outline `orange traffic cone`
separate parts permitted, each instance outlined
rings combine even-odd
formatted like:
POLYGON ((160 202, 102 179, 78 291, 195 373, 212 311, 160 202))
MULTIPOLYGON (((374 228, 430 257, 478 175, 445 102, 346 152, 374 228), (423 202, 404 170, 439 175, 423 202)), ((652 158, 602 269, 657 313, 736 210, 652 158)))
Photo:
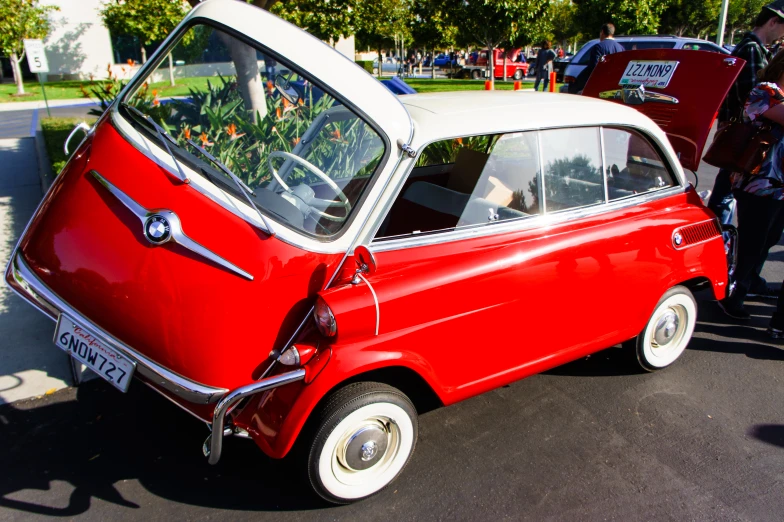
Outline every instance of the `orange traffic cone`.
POLYGON ((513 86, 513 90, 516 91, 521 89, 521 82, 519 81, 515 81, 513 86))
POLYGON ((490 90, 492 89, 491 82, 490 80, 486 80, 484 89, 486 90, 490 90))
POLYGON ((549 92, 555 92, 556 82, 556 75, 555 71, 550 73, 549 92))

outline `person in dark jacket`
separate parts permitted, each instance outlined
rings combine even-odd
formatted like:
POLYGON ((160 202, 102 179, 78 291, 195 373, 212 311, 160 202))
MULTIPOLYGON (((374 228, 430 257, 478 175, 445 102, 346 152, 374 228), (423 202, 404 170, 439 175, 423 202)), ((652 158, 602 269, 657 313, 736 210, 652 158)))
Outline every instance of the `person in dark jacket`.
POLYGON ((615 27, 613 23, 607 23, 601 26, 599 37, 599 41, 590 51, 590 60, 586 67, 579 75, 576 89, 579 95, 602 56, 625 51, 626 49, 614 39, 615 27))
MULTIPOLYGON (((720 109, 718 119, 719 127, 727 124, 731 119, 739 117, 749 94, 759 81, 758 74, 768 64, 772 57, 765 46, 784 36, 784 0, 777 0, 762 8, 755 21, 755 28, 744 35, 741 41, 735 46, 732 55, 742 59, 746 62, 737 79, 731 88, 720 109)), ((731 171, 721 169, 716 177, 708 206, 719 218, 723 224, 732 224, 734 201, 730 179, 731 171)), ((752 275, 748 295, 774 296, 779 292, 768 287, 766 281, 759 275, 766 259, 762 258, 752 275)))

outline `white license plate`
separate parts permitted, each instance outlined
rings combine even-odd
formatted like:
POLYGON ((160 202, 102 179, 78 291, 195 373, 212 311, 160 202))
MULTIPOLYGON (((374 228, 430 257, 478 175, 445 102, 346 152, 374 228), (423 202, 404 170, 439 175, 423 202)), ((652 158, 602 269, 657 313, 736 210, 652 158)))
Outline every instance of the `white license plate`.
POLYGON ((66 352, 72 357, 84 364, 100 376, 122 391, 126 393, 135 368, 135 363, 108 346, 94 334, 85 328, 74 323, 67 315, 61 314, 58 321, 54 338, 55 344, 66 352))
POLYGON ((635 60, 629 62, 621 78, 620 83, 621 86, 640 86, 656 88, 664 88, 668 85, 679 62, 677 61, 639 61, 635 60))

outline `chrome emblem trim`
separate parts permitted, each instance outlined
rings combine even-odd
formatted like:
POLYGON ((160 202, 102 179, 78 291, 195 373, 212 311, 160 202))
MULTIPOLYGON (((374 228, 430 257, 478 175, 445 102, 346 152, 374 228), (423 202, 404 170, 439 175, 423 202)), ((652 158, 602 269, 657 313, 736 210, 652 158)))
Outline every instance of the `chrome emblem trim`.
POLYGON ((90 174, 140 220, 142 224, 144 237, 151 243, 155 245, 161 245, 167 242, 171 241, 249 280, 254 280, 253 276, 200 244, 189 237, 184 232, 179 217, 172 211, 165 209, 155 209, 149 210, 140 205, 108 181, 96 171, 92 170, 90 174))

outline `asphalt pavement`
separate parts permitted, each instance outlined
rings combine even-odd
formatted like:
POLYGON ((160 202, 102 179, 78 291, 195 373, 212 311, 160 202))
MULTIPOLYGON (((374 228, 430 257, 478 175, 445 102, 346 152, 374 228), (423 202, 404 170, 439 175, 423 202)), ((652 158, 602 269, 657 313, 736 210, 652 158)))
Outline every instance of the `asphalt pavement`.
MULTIPOLYGON (((784 509, 784 342, 772 342, 763 334, 775 301, 749 302, 752 319, 744 324, 727 320, 707 293, 700 293, 698 327, 688 349, 673 367, 652 374, 640 371, 631 353, 617 347, 454 405, 424 413, 420 418, 420 438, 414 457, 402 476, 379 496, 351 506, 331 507, 316 499, 301 482, 301 465, 291 458, 277 461, 265 457, 250 440, 228 439, 220 464, 210 467, 200 453, 207 432, 205 426, 137 382, 126 395, 102 381, 92 381, 42 398, 0 406, 0 520, 19 520, 60 517, 90 520, 197 520, 237 518, 280 521, 319 520, 781 520, 784 509)), ((784 248, 777 246, 762 272, 772 283, 784 280, 784 248)), ((710 188, 716 170, 703 165, 699 173, 699 189, 710 188)))

